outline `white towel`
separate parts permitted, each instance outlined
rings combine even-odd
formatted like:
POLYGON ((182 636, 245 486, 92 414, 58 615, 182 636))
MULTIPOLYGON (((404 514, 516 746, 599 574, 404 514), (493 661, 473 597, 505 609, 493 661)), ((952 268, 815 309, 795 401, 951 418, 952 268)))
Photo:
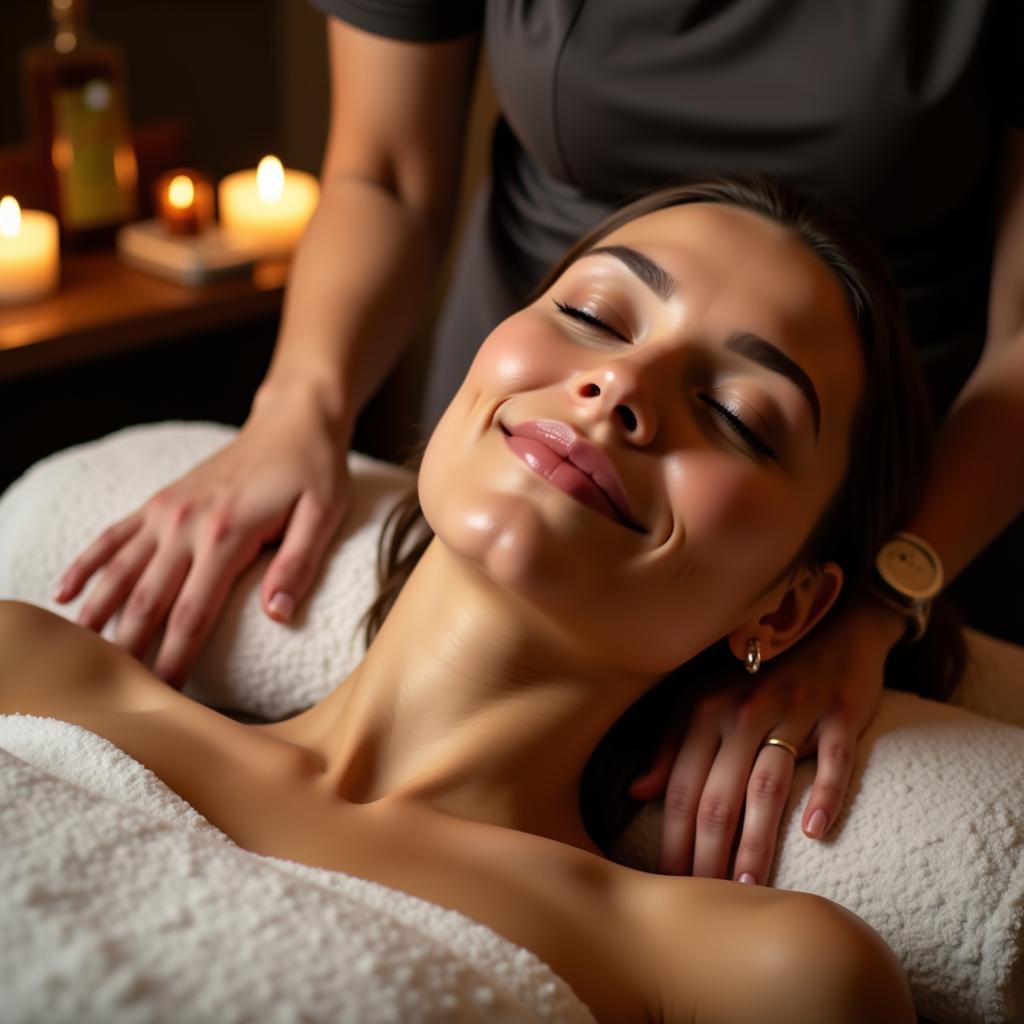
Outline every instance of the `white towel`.
MULTIPOLYGON (((799 764, 783 821, 772 885, 822 894, 859 913, 888 940, 907 969, 920 1013, 937 1022, 1024 1022, 1024 728, 1024 650, 971 633, 969 673, 950 706, 886 691, 879 715, 859 745, 850 793, 840 820, 825 842, 807 840, 798 825, 815 774, 813 759, 799 764), (969 713, 972 707, 1001 722, 969 713)), ((350 465, 356 485, 352 510, 330 552, 319 585, 294 626, 273 624, 259 609, 258 586, 267 556, 243 575, 185 692, 209 703, 272 717, 284 716, 321 698, 356 665, 363 649, 355 624, 374 594, 376 545, 382 518, 412 477, 398 468, 353 453, 350 465)), ((59 572, 93 535, 233 436, 233 429, 205 424, 161 424, 130 429, 45 459, 0 497, 0 596, 29 600, 71 617, 77 606, 55 606, 48 596, 59 572)), ((654 865, 660 827, 660 802, 649 804, 615 850, 616 858, 639 868, 654 865)))
POLYGON ((28 716, 0 716, 0 1017, 6 1024, 146 1022, 332 1022, 336 1024, 417 1024, 429 1022, 538 1022, 594 1024, 594 1017, 569 987, 533 954, 464 915, 375 882, 250 853, 233 844, 144 767, 101 737, 72 724, 28 716))

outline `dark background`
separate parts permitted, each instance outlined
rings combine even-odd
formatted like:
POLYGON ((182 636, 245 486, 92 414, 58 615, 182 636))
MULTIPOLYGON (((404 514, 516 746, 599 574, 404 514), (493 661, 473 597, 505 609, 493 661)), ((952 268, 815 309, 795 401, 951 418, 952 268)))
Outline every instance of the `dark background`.
MULTIPOLYGON (((215 177, 255 164, 267 151, 277 153, 288 166, 317 172, 326 131, 328 96, 324 17, 304 0, 90 0, 87 10, 92 35, 121 46, 127 61, 130 116, 135 123, 178 117, 186 123, 191 145, 191 164, 215 177)), ((49 38, 48 0, 3 0, 0 34, 0 147, 27 141, 27 126, 21 101, 20 56, 26 46, 49 38)))

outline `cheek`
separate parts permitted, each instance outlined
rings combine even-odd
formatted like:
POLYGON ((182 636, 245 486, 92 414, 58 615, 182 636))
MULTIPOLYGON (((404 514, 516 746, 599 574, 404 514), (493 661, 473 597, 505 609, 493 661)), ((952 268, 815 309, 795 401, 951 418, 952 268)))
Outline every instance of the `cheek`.
POLYGON ((710 451, 681 458, 671 466, 668 483, 670 500, 685 528, 688 541, 710 541, 716 536, 733 537, 751 530, 764 510, 763 482, 737 459, 729 455, 710 451))
POLYGON ((478 430, 484 427, 481 416, 489 418, 508 396, 549 385, 572 372, 564 358, 566 346, 554 328, 529 309, 512 315, 495 328, 480 347, 463 382, 434 429, 423 457, 419 477, 421 506, 430 521, 430 513, 440 509, 454 487, 476 476, 471 461, 476 450, 478 430))
POLYGON ((572 360, 568 358, 572 350, 558 330, 532 310, 526 309, 508 318, 492 331, 479 350, 467 375, 466 382, 481 390, 508 393, 529 390, 549 385, 556 379, 573 372, 572 360))
POLYGON ((775 472, 767 472, 729 453, 705 451, 680 458, 674 465, 667 484, 676 518, 684 532, 680 556, 683 562, 707 581, 720 580, 743 590, 770 575, 772 567, 785 565, 805 534, 805 508, 792 484, 775 472))

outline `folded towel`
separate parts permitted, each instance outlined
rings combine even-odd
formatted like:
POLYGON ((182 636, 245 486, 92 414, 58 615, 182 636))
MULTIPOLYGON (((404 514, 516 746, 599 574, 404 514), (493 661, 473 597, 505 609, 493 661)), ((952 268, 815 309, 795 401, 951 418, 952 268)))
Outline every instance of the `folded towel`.
MULTIPOLYGON (((879 714, 860 744, 849 794, 840 819, 825 842, 807 840, 798 825, 813 780, 814 760, 799 763, 780 831, 781 840, 771 885, 823 894, 860 914, 888 940, 907 969, 920 1013, 939 1023, 1024 1021, 1024 728, 1024 650, 971 632, 969 672, 950 706, 887 690, 879 714)), ((330 551, 316 590, 293 626, 274 624, 259 609, 258 586, 268 555, 243 574, 185 691, 209 704, 279 718, 319 700, 355 667, 364 650, 355 625, 375 593, 375 553, 381 522, 396 497, 411 485, 411 473, 355 453, 349 459, 355 487, 352 509, 330 551)), ((234 429, 208 424, 162 424, 132 428, 43 460, 0 497, 0 596, 32 601, 72 618, 78 604, 55 606, 48 596, 60 571, 91 537, 235 435, 234 429)), ((616 859, 639 868, 653 868, 660 834, 661 802, 649 803, 613 852, 616 859)))
POLYGON ((375 882, 250 853, 233 844, 145 768, 103 738, 72 724, 28 716, 0 716, 0 989, 4 1024, 150 1022, 332 1021, 341 1024, 449 1024, 453 1021, 594 1024, 594 1017, 566 984, 532 953, 464 915, 375 882))

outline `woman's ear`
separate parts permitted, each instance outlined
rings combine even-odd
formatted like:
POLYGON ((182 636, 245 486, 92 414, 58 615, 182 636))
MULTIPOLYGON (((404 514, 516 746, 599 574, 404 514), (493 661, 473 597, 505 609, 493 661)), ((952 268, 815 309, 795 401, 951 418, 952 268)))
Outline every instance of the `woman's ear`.
POLYGON ((760 612, 729 634, 728 641, 732 653, 741 661, 746 660, 748 641, 758 639, 762 660, 767 660, 783 652, 811 630, 833 605, 841 590, 844 576, 841 567, 832 561, 822 565, 802 566, 795 574, 780 596, 769 599, 772 606, 765 611, 762 603, 760 612))

